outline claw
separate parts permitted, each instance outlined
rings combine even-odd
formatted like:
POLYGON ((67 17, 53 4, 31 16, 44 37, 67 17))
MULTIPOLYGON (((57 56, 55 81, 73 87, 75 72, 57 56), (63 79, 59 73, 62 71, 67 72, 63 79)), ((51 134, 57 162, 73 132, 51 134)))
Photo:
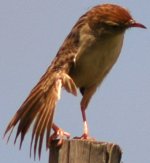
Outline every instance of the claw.
POLYGON ((95 138, 90 137, 88 134, 84 133, 82 133, 84 134, 79 137, 74 137, 74 139, 86 140, 95 141, 95 138))
POLYGON ((66 132, 65 131, 54 124, 53 123, 52 129, 53 127, 54 133, 50 136, 49 141, 51 145, 51 142, 55 139, 59 139, 58 144, 57 142, 57 146, 61 146, 63 144, 63 140, 66 138, 69 139, 70 137, 70 133, 66 132))

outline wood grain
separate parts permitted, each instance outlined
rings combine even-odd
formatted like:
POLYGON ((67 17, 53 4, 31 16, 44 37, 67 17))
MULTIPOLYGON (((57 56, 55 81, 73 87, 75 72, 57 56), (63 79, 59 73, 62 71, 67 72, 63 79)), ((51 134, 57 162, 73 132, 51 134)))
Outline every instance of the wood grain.
POLYGON ((49 163, 120 163, 122 154, 122 152, 119 146, 115 144, 111 143, 103 142, 91 141, 79 140, 73 139, 71 140, 64 140, 63 144, 61 147, 57 147, 57 144, 58 140, 53 141, 50 148, 49 163))

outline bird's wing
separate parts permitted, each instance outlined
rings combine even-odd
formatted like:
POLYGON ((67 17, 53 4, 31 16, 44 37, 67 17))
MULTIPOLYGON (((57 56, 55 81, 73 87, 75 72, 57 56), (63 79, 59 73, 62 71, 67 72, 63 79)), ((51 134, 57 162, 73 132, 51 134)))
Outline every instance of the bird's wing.
POLYGON ((32 123, 33 123, 33 126, 31 142, 31 148, 34 147, 34 157, 38 147, 38 153, 40 158, 43 141, 44 135, 46 132, 46 147, 49 148, 49 141, 50 133, 52 125, 54 112, 57 102, 60 97, 61 87, 63 87, 69 92, 76 95, 76 86, 74 82, 69 75, 69 72, 72 66, 74 65, 76 57, 78 53, 79 39, 79 32, 78 28, 80 28, 83 22, 81 17, 78 22, 73 28, 71 32, 66 39, 61 47, 52 63, 46 72, 42 77, 38 83, 33 89, 25 101, 21 106, 14 116, 10 122, 7 127, 4 136, 10 131, 10 135, 8 137, 8 141, 14 128, 18 123, 18 126, 15 141, 15 143, 19 135, 21 135, 20 145, 20 149, 25 136, 32 123))

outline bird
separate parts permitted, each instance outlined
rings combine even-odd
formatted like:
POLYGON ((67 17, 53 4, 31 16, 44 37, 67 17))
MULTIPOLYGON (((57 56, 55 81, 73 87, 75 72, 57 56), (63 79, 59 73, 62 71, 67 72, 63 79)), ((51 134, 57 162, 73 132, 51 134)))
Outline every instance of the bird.
POLYGON ((15 144, 20 135, 20 148, 27 132, 33 123, 30 150, 30 155, 33 149, 35 158, 37 152, 40 159, 44 136, 45 134, 46 148, 47 150, 54 139, 60 138, 59 144, 62 143, 64 138, 70 138, 70 134, 59 127, 53 122, 53 119, 57 102, 60 99, 62 87, 68 92, 76 96, 78 89, 82 96, 80 105, 83 121, 83 134, 79 137, 76 138, 86 140, 90 139, 87 119, 86 116, 86 109, 93 95, 101 84, 116 62, 119 56, 121 51, 126 30, 133 27, 146 28, 143 24, 137 22, 131 15, 129 11, 125 8, 116 4, 104 4, 100 4, 93 7, 80 17, 73 27, 71 31, 66 38, 57 53, 56 56, 48 68, 37 84, 31 91, 28 96, 9 123, 5 131, 4 138, 9 131, 8 142, 15 126, 17 126, 16 136, 14 142, 15 144), (53 129, 54 133, 50 134, 53 129))

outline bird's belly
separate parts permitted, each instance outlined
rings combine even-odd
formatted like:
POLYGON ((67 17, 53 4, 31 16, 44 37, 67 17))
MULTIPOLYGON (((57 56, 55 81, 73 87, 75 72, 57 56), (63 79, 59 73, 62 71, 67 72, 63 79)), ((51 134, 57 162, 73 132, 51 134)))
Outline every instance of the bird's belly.
POLYGON ((123 40, 123 36, 122 35, 112 40, 107 40, 105 44, 105 42, 98 42, 91 46, 85 50, 76 58, 76 62, 72 72, 71 75, 73 79, 78 87, 83 87, 87 88, 95 84, 98 85, 102 82, 103 79, 109 71, 114 64, 118 57, 121 50, 123 40))

